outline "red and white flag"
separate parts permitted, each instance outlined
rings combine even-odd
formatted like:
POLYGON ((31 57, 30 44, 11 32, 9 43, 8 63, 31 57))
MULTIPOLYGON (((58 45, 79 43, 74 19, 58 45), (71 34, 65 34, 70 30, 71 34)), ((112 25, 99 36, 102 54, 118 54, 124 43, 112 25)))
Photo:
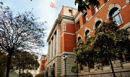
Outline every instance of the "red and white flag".
POLYGON ((57 8, 58 7, 57 3, 55 3, 52 1, 51 0, 50 7, 53 8, 57 8))

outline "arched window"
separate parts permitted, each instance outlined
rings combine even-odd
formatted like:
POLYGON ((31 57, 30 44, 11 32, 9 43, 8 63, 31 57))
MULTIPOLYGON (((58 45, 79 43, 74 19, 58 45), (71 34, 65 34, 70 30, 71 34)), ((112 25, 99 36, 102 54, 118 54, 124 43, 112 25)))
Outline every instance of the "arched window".
POLYGON ((118 25, 122 24, 123 21, 119 10, 117 7, 114 7, 114 8, 110 10, 109 15, 110 19, 111 17, 113 21, 116 21, 114 22, 118 25))
POLYGON ((79 31, 80 27, 80 20, 75 24, 77 24, 77 28, 79 31))
POLYGON ((126 0, 126 3, 129 3, 130 1, 130 0, 126 0))
POLYGON ((90 30, 87 29, 85 32, 85 38, 89 38, 90 36, 90 30))
POLYGON ((70 8, 69 11, 68 15, 71 16, 72 16, 72 10, 70 8))
POLYGON ((84 14, 84 16, 87 23, 88 21, 87 10, 84 14))
POLYGON ((101 23, 101 22, 102 21, 98 20, 95 25, 95 29, 98 29, 96 28, 100 27, 101 23))
POLYGON ((96 14, 99 10, 99 8, 98 7, 94 7, 95 12, 96 14))
POLYGON ((78 42, 81 41, 81 37, 79 35, 78 40, 78 42))

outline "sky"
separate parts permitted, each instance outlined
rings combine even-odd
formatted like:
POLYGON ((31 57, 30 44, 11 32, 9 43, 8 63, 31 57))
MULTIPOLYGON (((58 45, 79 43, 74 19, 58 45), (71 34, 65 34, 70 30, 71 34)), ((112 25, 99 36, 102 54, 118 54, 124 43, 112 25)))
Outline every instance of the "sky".
POLYGON ((4 3, 4 6, 9 6, 10 8, 14 13, 15 14, 20 13, 24 13, 26 11, 31 11, 31 9, 35 17, 37 17, 39 22, 43 22, 47 21, 48 22, 44 24, 46 25, 44 25, 46 29, 46 32, 45 30, 46 35, 44 39, 45 43, 45 47, 44 48, 40 48, 34 51, 42 55, 47 54, 48 48, 47 43, 46 41, 51 29, 52 29, 54 22, 62 8, 63 5, 72 7, 76 8, 75 4, 74 3, 75 0, 31 0, 33 1, 29 0, 0 0, 1 1, 4 3), (51 1, 52 1, 58 4, 58 7, 56 8, 51 8, 50 5, 51 1))

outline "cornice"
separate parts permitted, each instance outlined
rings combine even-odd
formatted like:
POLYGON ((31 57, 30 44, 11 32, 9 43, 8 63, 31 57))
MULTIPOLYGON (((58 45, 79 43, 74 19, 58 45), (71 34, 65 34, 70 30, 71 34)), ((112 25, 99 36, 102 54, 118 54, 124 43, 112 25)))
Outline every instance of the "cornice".
POLYGON ((74 20, 74 17, 73 16, 61 15, 63 16, 59 16, 56 20, 53 26, 49 35, 47 39, 47 43, 48 42, 52 34, 53 34, 54 30, 55 29, 57 24, 61 24, 62 20, 65 19, 74 20))

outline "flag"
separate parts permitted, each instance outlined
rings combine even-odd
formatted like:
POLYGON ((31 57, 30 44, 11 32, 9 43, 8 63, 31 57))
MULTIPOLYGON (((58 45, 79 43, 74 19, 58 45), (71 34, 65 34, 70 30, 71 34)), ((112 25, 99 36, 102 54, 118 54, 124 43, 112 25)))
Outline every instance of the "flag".
POLYGON ((58 5, 56 5, 58 4, 51 1, 50 6, 52 8, 57 8, 58 5))

